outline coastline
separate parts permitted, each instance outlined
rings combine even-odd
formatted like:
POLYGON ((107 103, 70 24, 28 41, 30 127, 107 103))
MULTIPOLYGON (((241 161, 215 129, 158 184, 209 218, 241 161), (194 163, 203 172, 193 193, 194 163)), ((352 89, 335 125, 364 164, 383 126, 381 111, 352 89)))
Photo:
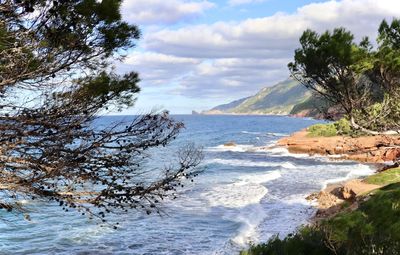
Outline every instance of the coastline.
MULTIPOLYGON (((382 169, 386 170, 391 168, 388 164, 393 163, 395 159, 400 157, 400 136, 369 136, 353 138, 344 136, 324 137, 310 137, 306 129, 294 133, 287 137, 282 138, 277 142, 276 146, 286 148, 290 153, 326 156, 332 160, 349 160, 362 163, 375 164, 376 173, 371 176, 377 175, 382 169)), ((315 214, 310 220, 310 224, 318 224, 318 221, 332 217, 344 210, 348 210, 352 211, 357 209, 359 202, 365 199, 366 195, 384 186, 366 182, 366 178, 350 178, 346 180, 339 181, 328 184, 318 192, 313 193, 305 198, 318 209, 315 214)))
POLYGON ((306 129, 304 129, 289 136, 281 139, 277 142, 277 146, 281 146, 287 148, 289 152, 297 154, 300 153, 305 153, 311 155, 319 154, 317 155, 336 157, 339 159, 356 161, 364 163, 380 163, 393 162, 396 158, 400 157, 400 136, 363 136, 354 138, 347 136, 319 137, 311 137, 306 129))

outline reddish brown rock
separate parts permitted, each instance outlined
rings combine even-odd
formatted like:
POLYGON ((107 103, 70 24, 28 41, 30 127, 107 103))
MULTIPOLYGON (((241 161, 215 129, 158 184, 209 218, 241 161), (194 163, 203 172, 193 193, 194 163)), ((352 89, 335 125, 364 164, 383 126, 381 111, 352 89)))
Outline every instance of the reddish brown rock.
POLYGON ((328 155, 341 155, 343 159, 346 159, 372 163, 380 163, 388 161, 393 161, 400 157, 400 136, 367 136, 354 138, 345 136, 325 137, 308 137, 308 131, 304 130, 293 134, 289 137, 284 138, 278 141, 278 145, 287 147, 290 153, 302 153, 328 155))
POLYGON ((339 212, 343 211, 343 202, 346 201, 350 203, 346 210, 355 210, 358 206, 358 200, 362 199, 364 195, 372 191, 381 187, 381 186, 366 183, 359 179, 355 179, 343 183, 333 184, 330 185, 322 191, 317 194, 313 194, 309 196, 309 198, 317 201, 318 205, 318 210, 315 216, 314 220, 326 218, 333 216, 339 212))

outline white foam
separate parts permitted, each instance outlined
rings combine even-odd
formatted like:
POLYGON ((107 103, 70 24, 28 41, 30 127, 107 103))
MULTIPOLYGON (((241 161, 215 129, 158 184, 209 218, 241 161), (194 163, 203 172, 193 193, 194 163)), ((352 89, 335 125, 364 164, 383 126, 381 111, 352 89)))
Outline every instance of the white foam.
POLYGON ((310 202, 305 198, 310 194, 306 193, 304 194, 295 194, 285 197, 282 201, 286 203, 286 204, 293 205, 310 205, 310 202))
POLYGON ((293 164, 289 162, 286 162, 282 164, 281 167, 289 169, 296 169, 297 167, 293 164))
POLYGON ((290 135, 283 133, 266 133, 267 135, 279 137, 287 137, 290 135))
POLYGON ((239 152, 250 152, 255 151, 255 147, 252 145, 236 145, 232 146, 218 145, 220 146, 210 147, 206 148, 205 151, 214 152, 222 152, 226 151, 239 152))
POLYGON ((287 148, 274 146, 272 147, 268 148, 263 147, 265 148, 260 149, 260 151, 265 151, 272 155, 270 156, 279 157, 286 156, 296 158, 308 158, 312 157, 308 154, 300 154, 290 153, 287 148))
POLYGON ((263 174, 251 174, 242 176, 239 178, 239 182, 237 182, 238 184, 245 183, 255 183, 260 184, 277 179, 281 177, 281 175, 280 171, 273 171, 263 174))
POLYGON ((277 162, 257 161, 244 160, 232 159, 229 160, 225 159, 220 159, 216 158, 211 160, 206 161, 206 163, 210 164, 211 163, 215 163, 219 164, 235 166, 254 167, 279 167, 291 169, 295 169, 296 167, 295 165, 289 162, 285 162, 281 163, 277 162))
POLYGON ((267 188, 259 184, 245 183, 238 184, 235 183, 231 184, 223 185, 213 188, 211 191, 201 194, 208 199, 211 207, 223 206, 229 208, 236 208, 259 203, 262 198, 266 195, 268 191, 267 188))
POLYGON ((94 226, 90 226, 82 228, 78 228, 71 233, 68 236, 64 237, 75 243, 79 243, 77 244, 83 243, 104 237, 104 235, 114 232, 114 231, 110 226, 106 225, 96 225, 94 226))
POLYGON ((342 182, 350 179, 367 176, 371 175, 375 173, 375 169, 368 165, 358 164, 353 166, 352 167, 352 168, 345 177, 338 178, 327 180, 322 183, 322 189, 324 189, 330 184, 342 182))
POLYGON ((244 247, 251 242, 256 242, 258 238, 259 233, 257 232, 257 228, 266 216, 266 211, 259 205, 255 205, 250 208, 246 208, 246 210, 236 215, 233 219, 235 221, 241 223, 241 227, 238 229, 238 233, 230 240, 235 244, 241 246, 239 247, 244 247))
POLYGON ((262 135, 276 137, 286 137, 290 135, 284 133, 268 132, 265 133, 261 132, 244 131, 241 131, 241 133, 245 134, 258 135, 262 135))
POLYGON ((236 182, 230 184, 226 184, 218 186, 213 188, 209 191, 202 194, 202 196, 208 200, 211 207, 222 206, 230 208, 237 208, 259 203, 261 200, 268 192, 267 188, 260 184, 277 179, 281 177, 280 171, 273 171, 264 174, 260 174, 246 175, 240 176, 236 182))
POLYGON ((241 133, 245 134, 249 134, 258 135, 263 134, 260 132, 255 132, 245 131, 241 131, 241 133))

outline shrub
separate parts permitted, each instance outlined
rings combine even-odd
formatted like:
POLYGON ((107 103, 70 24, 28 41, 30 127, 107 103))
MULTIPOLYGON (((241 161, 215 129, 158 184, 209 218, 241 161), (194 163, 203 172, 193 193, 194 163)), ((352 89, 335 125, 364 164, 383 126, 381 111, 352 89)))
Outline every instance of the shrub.
POLYGON ((275 236, 270 239, 266 244, 261 244, 256 246, 252 246, 249 250, 241 252, 240 255, 307 255, 327 255, 331 254, 331 252, 324 243, 324 233, 312 227, 306 227, 302 228, 296 233, 287 237, 282 240, 275 236))
POLYGON ((350 123, 347 119, 343 118, 338 121, 334 123, 336 130, 337 128, 337 133, 341 135, 352 135, 354 133, 350 123))
POLYGON ((339 133, 338 132, 334 123, 331 123, 327 124, 318 124, 311 126, 308 128, 309 134, 309 136, 314 137, 328 137, 335 136, 339 133))
POLYGON ((334 136, 339 135, 358 136, 365 135, 365 134, 359 131, 355 130, 352 127, 350 123, 346 118, 343 118, 333 123, 323 124, 318 124, 311 126, 308 128, 309 134, 309 136, 314 137, 330 137, 334 136))

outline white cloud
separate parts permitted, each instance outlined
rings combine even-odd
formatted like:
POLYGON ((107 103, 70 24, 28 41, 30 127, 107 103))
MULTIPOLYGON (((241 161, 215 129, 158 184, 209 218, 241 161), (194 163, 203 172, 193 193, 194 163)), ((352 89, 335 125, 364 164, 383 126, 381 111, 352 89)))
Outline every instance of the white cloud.
POLYGON ((122 5, 122 14, 125 20, 134 23, 142 25, 157 24, 171 24, 192 19, 202 14, 206 10, 214 7, 214 4, 205 0, 201 1, 172 0, 164 1, 166 0, 125 0, 122 5))
POLYGON ((263 2, 266 0, 229 0, 228 3, 229 5, 234 6, 240 5, 254 3, 263 2))
POLYGON ((366 35, 374 37, 380 21, 384 18, 391 18, 395 16, 400 16, 400 1, 383 0, 379 1, 371 0, 344 0, 340 2, 333 1, 308 5, 291 14, 278 13, 273 16, 230 23, 226 22, 220 22, 210 25, 203 25, 189 26, 175 30, 166 29, 147 35, 145 39, 147 49, 161 52, 178 56, 205 58, 247 57, 261 58, 282 56, 286 57, 292 53, 297 44, 299 36, 305 29, 310 28, 322 31, 340 26, 344 26, 355 32, 360 37, 366 35))
POLYGON ((164 82, 174 82, 175 86, 174 93, 189 97, 199 97, 222 98, 228 95, 235 95, 239 98, 250 95, 266 85, 271 85, 288 76, 287 64, 291 59, 298 44, 298 38, 305 29, 310 28, 321 32, 339 26, 343 26, 354 32, 357 38, 367 35, 374 39, 380 22, 384 18, 389 20, 393 17, 400 17, 400 0, 343 0, 310 4, 299 9, 292 14, 284 13, 277 13, 268 17, 249 19, 237 22, 218 22, 213 24, 191 25, 176 29, 162 29, 145 35, 143 48, 148 52, 135 59, 139 65, 132 64, 142 75, 147 82, 143 86, 159 85, 164 82))
POLYGON ((147 85, 155 86, 156 85, 165 85, 174 81, 189 72, 197 65, 201 63, 201 61, 197 59, 186 58, 178 57, 151 52, 134 52, 125 59, 124 63, 120 64, 117 68, 120 72, 127 72, 133 70, 139 72, 141 80, 147 85))
POLYGON ((269 86, 288 77, 288 72, 286 66, 289 59, 247 59, 232 58, 228 59, 219 59, 211 61, 203 61, 200 65, 196 65, 190 74, 179 80, 179 86, 173 93, 196 98, 200 97, 219 98, 224 98, 231 97, 236 98, 244 97, 257 92, 262 86, 269 86))

